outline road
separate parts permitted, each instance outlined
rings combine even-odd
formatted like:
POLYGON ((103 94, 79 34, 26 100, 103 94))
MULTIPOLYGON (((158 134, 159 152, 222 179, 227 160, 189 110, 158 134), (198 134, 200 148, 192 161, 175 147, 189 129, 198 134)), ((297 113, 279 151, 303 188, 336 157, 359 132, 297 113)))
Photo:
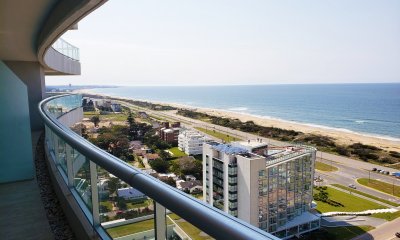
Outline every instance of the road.
POLYGON ((323 185, 329 184, 336 183, 346 186, 350 184, 355 184, 358 190, 367 193, 371 195, 392 201, 400 204, 400 198, 395 197, 391 195, 366 187, 357 183, 356 179, 361 178, 369 178, 378 180, 386 182, 392 184, 399 185, 400 181, 394 177, 381 174, 375 172, 369 171, 355 167, 352 165, 347 165, 331 161, 324 159, 317 158, 317 160, 336 167, 340 170, 333 172, 328 172, 316 171, 314 176, 321 176, 324 180, 323 185))
MULTIPOLYGON (((326 172, 316 171, 315 176, 321 176, 325 179, 323 184, 337 183, 346 186, 353 184, 357 186, 357 190, 367 193, 371 195, 395 202, 400 203, 400 199, 388 194, 365 187, 357 183, 356 178, 368 178, 375 179, 386 182, 390 184, 400 185, 400 181, 394 177, 372 172, 372 168, 383 169, 381 170, 392 172, 397 172, 398 170, 352 159, 323 152, 317 151, 317 160, 336 167, 340 170, 333 172, 326 172)), ((262 140, 270 145, 281 146, 287 145, 287 143, 271 139, 265 138, 255 135, 197 120, 181 116, 176 114, 176 111, 154 111, 147 109, 138 107, 121 101, 121 104, 126 106, 135 108, 139 110, 148 112, 150 115, 169 120, 170 121, 180 121, 183 126, 187 128, 191 128, 200 127, 214 130, 234 136, 244 140, 261 138, 262 140)), ((384 240, 389 239, 393 239, 395 231, 400 231, 400 218, 399 218, 390 222, 383 224, 374 230, 358 237, 357 240, 362 239, 380 239, 384 240)))
MULTIPOLYGON (((214 130, 234 136, 244 140, 261 138, 265 142, 271 145, 278 146, 286 146, 288 143, 262 137, 252 134, 221 126, 216 125, 198 120, 185 117, 176 114, 176 111, 155 111, 133 105, 122 101, 117 101, 126 106, 135 108, 141 111, 145 111, 154 116, 161 118, 167 118, 167 120, 180 121, 183 126, 187 128, 201 127, 207 129, 214 130)), ((397 172, 398 170, 378 165, 356 160, 340 156, 319 151, 317 151, 317 158, 329 164, 335 165, 340 164, 339 168, 345 168, 344 176, 348 179, 354 179, 355 176, 368 178, 368 170, 372 170, 373 167, 391 172, 397 172), (354 172, 352 177, 346 176, 354 172)), ((371 171, 371 178, 378 179, 391 184, 400 185, 400 180, 393 177, 375 173, 371 171)))
POLYGON ((385 223, 381 225, 377 228, 359 236, 355 238, 352 239, 355 240, 371 240, 375 239, 376 240, 385 240, 398 239, 400 238, 396 238, 394 234, 397 232, 400 232, 400 218, 395 219, 395 220, 385 223))

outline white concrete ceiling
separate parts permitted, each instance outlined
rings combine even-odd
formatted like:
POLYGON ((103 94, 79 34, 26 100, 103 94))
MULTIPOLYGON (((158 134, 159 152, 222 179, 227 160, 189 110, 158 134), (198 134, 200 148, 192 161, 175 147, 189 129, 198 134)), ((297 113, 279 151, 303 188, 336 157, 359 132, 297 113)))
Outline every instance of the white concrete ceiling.
POLYGON ((0 59, 8 61, 38 61, 36 50, 36 41, 37 35, 47 15, 51 9, 58 0, 0 0, 0 59))

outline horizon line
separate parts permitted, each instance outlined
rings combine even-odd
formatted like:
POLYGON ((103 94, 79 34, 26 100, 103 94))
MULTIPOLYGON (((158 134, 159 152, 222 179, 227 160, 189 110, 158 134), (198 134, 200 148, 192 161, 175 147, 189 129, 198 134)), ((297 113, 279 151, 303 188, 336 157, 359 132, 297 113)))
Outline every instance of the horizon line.
MULTIPOLYGON (((259 86, 282 85, 339 85, 362 84, 400 84, 400 80, 399 82, 360 82, 338 83, 273 83, 251 84, 220 84, 198 85, 178 85, 172 84, 166 85, 162 84, 148 85, 144 85, 140 84, 136 85, 126 85, 120 84, 122 85, 116 84, 111 85, 105 84, 71 84, 71 86, 79 86, 83 87, 87 86, 102 87, 211 87, 216 86, 214 87, 223 86, 259 86)), ((69 86, 69 84, 62 84, 58 85, 54 84, 47 84, 44 86, 69 86)))

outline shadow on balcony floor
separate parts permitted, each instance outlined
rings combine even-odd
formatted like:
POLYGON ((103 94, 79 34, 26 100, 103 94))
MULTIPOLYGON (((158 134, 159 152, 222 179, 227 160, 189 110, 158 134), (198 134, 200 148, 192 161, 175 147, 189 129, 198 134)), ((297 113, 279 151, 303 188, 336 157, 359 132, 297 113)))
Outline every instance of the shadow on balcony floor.
MULTIPOLYGON (((17 239, 39 239, 43 240, 52 239, 75 239, 71 230, 62 211, 55 193, 52 187, 46 164, 44 158, 44 141, 42 135, 37 142, 35 155, 36 178, 32 180, 10 183, 0 184, 0 239, 6 239, 10 240, 17 239)), ((37 135, 33 141, 37 140, 37 135)))
POLYGON ((54 239, 54 236, 50 228, 40 196, 39 189, 36 180, 33 180, 2 184, 0 186, 0 239, 54 239))

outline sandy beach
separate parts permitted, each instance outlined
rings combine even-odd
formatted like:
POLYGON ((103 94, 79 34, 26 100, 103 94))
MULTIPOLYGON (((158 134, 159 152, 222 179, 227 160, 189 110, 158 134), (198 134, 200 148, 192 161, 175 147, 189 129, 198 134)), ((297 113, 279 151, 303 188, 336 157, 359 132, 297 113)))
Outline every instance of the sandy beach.
MULTIPOLYGON (((260 117, 243 113, 205 108, 199 108, 181 104, 171 103, 152 101, 148 101, 149 102, 181 108, 185 108, 194 110, 216 116, 238 119, 244 122, 247 121, 254 121, 254 123, 264 126, 273 127, 315 134, 331 137, 338 143, 346 145, 359 142, 365 144, 372 145, 390 151, 400 151, 400 141, 388 139, 370 135, 353 132, 349 130, 315 126, 299 123, 276 119, 260 117)), ((99 94, 92 92, 88 89, 82 89, 75 92, 91 94, 108 97, 117 98, 123 100, 129 99, 129 98, 124 98, 99 94)), ((131 100, 147 101, 148 100, 138 99, 130 99, 131 100)))

